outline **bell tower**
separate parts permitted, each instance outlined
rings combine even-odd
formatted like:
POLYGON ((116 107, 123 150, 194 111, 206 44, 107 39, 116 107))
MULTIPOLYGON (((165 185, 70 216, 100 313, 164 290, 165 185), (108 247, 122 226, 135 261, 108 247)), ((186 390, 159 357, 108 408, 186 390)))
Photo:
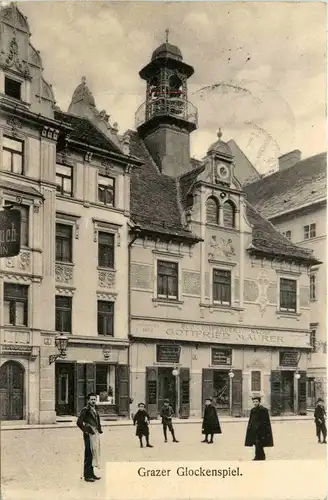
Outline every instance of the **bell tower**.
POLYGON ((190 133, 197 128, 197 109, 188 101, 187 80, 194 74, 194 69, 183 61, 182 53, 178 47, 169 43, 168 38, 169 30, 166 30, 166 41, 152 53, 151 61, 139 72, 140 77, 146 81, 146 101, 141 105, 136 114, 136 127, 158 167, 163 174, 176 177, 190 170, 190 133))

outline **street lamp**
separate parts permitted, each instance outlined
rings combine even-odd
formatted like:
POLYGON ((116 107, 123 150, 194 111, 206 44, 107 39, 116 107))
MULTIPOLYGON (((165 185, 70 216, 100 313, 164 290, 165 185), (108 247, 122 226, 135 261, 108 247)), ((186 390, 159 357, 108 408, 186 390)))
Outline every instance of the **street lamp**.
POLYGON ((230 380, 229 383, 229 413, 231 417, 232 415, 232 381, 235 375, 231 368, 228 374, 230 380))
POLYGON ((295 379, 298 380, 302 377, 301 376, 298 370, 299 369, 297 369, 294 375, 295 379))
POLYGON ((66 356, 67 347, 68 343, 68 338, 62 334, 61 334, 55 338, 55 347, 56 345, 57 349, 59 352, 58 354, 50 355, 49 358, 49 365, 50 365, 55 362, 58 358, 65 358, 66 356))
POLYGON ((172 371, 172 375, 175 377, 176 381, 176 392, 177 396, 176 405, 176 415, 179 419, 180 417, 180 385, 179 376, 180 372, 178 367, 175 367, 172 371))

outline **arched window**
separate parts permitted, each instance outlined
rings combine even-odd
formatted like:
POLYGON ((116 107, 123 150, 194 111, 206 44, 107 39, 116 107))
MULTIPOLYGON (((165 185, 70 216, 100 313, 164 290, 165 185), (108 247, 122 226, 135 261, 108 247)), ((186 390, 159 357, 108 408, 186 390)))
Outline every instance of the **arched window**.
POLYGON ((219 222, 219 206, 217 200, 213 197, 209 197, 206 203, 206 222, 210 224, 218 224, 219 222))
POLYGON ((230 201, 228 201, 224 203, 223 208, 223 223, 224 227, 233 228, 235 227, 235 205, 230 201))

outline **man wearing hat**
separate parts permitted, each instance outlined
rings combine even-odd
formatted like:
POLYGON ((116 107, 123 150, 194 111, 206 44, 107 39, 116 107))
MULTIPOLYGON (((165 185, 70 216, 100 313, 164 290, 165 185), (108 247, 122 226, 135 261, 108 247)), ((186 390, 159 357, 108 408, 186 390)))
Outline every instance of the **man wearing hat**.
POLYGON ((212 403, 212 398, 206 398, 205 403, 205 407, 202 425, 202 433, 205 434, 205 438, 202 442, 204 443, 213 444, 213 440, 214 434, 220 434, 222 433, 216 409, 212 403), (210 441, 208 439, 210 435, 210 441))
POLYGON ((167 443, 167 428, 168 428, 172 436, 173 440, 175 443, 179 442, 176 438, 172 422, 172 418, 174 415, 174 411, 172 407, 169 403, 169 399, 164 399, 164 404, 161 410, 160 415, 162 419, 163 430, 165 443, 167 443))
POLYGON ((316 432, 318 440, 318 443, 327 443, 326 439, 327 437, 327 430, 325 422, 326 415, 326 411, 324 406, 324 402, 322 398, 319 398, 317 401, 314 416, 316 427, 316 432), (323 436, 323 441, 321 441, 321 432, 323 436))
POLYGON ((141 448, 143 448, 142 437, 145 437, 146 441, 146 447, 150 448, 154 447, 149 443, 149 426, 150 418, 145 408, 145 403, 138 403, 138 410, 134 416, 133 421, 134 425, 138 424, 137 425, 136 432, 136 436, 138 436, 141 448))
POLYGON ((245 445, 247 447, 251 447, 255 445, 255 456, 253 460, 265 460, 266 458, 264 450, 264 447, 273 447, 273 438, 269 414, 268 409, 261 405, 261 398, 257 395, 252 398, 254 406, 251 410, 246 434, 245 445))

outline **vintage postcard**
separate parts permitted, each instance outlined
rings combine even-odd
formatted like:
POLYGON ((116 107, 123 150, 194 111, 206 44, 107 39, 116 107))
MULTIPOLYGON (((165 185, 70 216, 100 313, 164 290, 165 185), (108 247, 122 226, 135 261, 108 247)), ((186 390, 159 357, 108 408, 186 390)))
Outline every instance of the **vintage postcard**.
POLYGON ((47 1, 0 1, 0 344, 1 500, 323 500, 327 498, 327 470, 326 201, 326 48, 327 15, 325 2, 47 1))

